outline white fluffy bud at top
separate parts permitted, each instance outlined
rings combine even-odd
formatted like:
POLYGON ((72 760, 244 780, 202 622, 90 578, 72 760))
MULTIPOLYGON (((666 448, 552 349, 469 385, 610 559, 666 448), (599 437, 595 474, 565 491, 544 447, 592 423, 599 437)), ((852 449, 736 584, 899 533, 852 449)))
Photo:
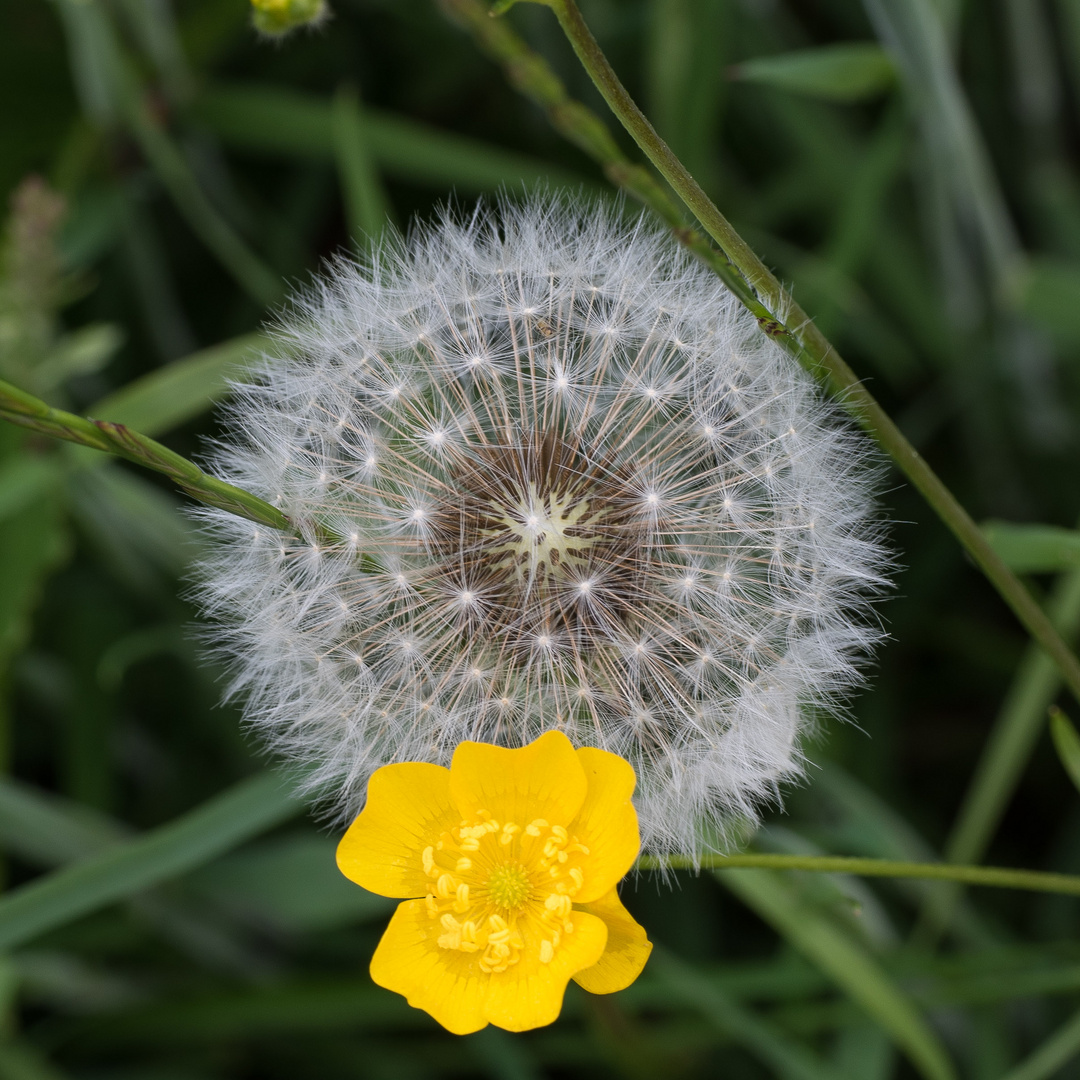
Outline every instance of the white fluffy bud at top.
POLYGON ((448 218, 380 251, 366 267, 339 261, 280 326, 281 354, 267 358, 258 382, 237 388, 230 441, 217 455, 219 472, 277 505, 311 533, 287 539, 215 511, 205 512, 220 540, 204 571, 201 599, 220 629, 252 722, 280 752, 315 764, 312 784, 338 793, 343 814, 358 812, 371 771, 390 760, 447 760, 465 738, 522 746, 549 728, 629 758, 639 775, 638 804, 645 850, 697 852, 709 830, 754 810, 800 771, 799 739, 813 707, 832 703, 858 679, 857 661, 881 635, 869 612, 885 563, 867 492, 876 475, 869 447, 713 276, 645 222, 624 224, 615 211, 540 200, 460 223, 448 218))

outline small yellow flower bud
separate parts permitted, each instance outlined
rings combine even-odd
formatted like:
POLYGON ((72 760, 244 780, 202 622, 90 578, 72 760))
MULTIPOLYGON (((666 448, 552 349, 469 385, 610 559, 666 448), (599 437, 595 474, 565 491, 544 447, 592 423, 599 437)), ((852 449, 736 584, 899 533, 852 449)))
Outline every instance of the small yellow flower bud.
POLYGON ((329 13, 325 0, 251 0, 253 11, 253 24, 258 31, 269 36, 280 36, 304 25, 312 25, 323 19, 329 13))

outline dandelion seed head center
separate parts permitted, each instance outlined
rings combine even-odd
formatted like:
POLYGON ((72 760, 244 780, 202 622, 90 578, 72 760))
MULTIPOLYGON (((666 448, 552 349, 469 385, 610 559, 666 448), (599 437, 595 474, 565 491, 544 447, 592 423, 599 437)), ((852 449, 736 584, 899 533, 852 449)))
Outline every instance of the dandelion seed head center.
POLYGON ((549 577, 564 578, 575 568, 588 565, 590 552, 602 538, 603 509, 593 510, 594 501, 585 493, 572 490, 540 492, 533 483, 517 506, 493 505, 491 514, 496 523, 486 531, 491 540, 489 549, 490 556, 512 568, 518 576, 532 579, 549 577))
POLYGON ((553 432, 535 432, 517 445, 476 448, 451 474, 452 492, 430 516, 433 539, 447 573, 464 574, 470 591, 494 601, 484 610, 488 629, 533 627, 534 639, 538 627, 549 622, 579 630, 591 616, 586 611, 570 611, 566 597, 584 601, 599 589, 616 617, 630 608, 633 575, 643 569, 640 553, 650 525, 639 512, 641 498, 616 469, 597 464, 580 448, 553 432))
POLYGON ((477 955, 477 964, 484 973, 499 973, 518 963, 525 949, 535 949, 542 964, 551 962, 565 934, 574 932, 571 917, 573 901, 586 883, 581 865, 590 850, 565 828, 539 817, 524 824, 501 822, 483 812, 476 818, 463 821, 421 852, 422 869, 428 882, 425 903, 427 916, 437 927, 439 948, 477 955))

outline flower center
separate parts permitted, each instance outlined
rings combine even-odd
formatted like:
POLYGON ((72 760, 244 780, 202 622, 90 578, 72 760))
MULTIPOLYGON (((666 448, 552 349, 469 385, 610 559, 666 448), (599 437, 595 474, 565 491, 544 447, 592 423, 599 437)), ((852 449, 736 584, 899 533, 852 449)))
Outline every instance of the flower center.
POLYGON ((540 581, 551 578, 564 580, 586 568, 591 550, 603 542, 602 528, 605 509, 579 489, 538 491, 533 483, 515 501, 508 499, 492 503, 485 547, 492 566, 507 569, 520 580, 540 581))
POLYGON ((538 430, 525 437, 520 445, 473 447, 451 472, 453 493, 432 514, 430 536, 445 568, 480 600, 473 614, 482 612, 489 631, 504 628, 524 640, 548 626, 574 633, 592 628, 598 619, 608 626, 612 617, 627 619, 640 604, 639 573, 648 528, 624 476, 584 450, 573 437, 538 430))
POLYGON ((488 879, 487 888, 493 903, 502 908, 515 909, 519 907, 529 894, 530 890, 529 878, 524 868, 517 864, 505 864, 494 867, 488 879))
POLYGON ((476 955, 481 972, 500 973, 518 962, 524 950, 534 950, 542 963, 550 963, 564 935, 573 932, 572 903, 585 881, 580 863, 589 850, 563 827, 538 818, 523 826, 510 822, 501 823, 482 811, 476 819, 463 821, 422 852, 423 869, 429 881, 426 903, 428 916, 437 926, 437 944, 442 948, 476 955))

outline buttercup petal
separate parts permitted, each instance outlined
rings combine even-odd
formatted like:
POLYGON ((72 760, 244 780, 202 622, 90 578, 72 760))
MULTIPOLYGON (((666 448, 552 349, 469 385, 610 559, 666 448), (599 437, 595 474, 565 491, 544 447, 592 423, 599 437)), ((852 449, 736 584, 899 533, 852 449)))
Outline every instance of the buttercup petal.
POLYGON ((578 971, 595 965, 603 953, 608 931, 603 920, 589 913, 574 910, 569 917, 574 931, 563 935, 549 962, 545 963, 540 959, 540 946, 535 937, 541 928, 536 922, 522 927, 527 943, 519 962, 504 972, 491 976, 485 1006, 485 1015, 493 1024, 510 1031, 522 1031, 550 1024, 559 1016, 568 980, 578 971))
POLYGON ((443 949, 437 945, 438 925, 429 918, 423 900, 410 900, 399 905, 372 958, 370 971, 373 981, 380 986, 405 996, 410 1005, 428 1012, 437 1022, 454 1034, 470 1034, 488 1025, 483 1010, 490 977, 481 973, 474 955, 443 949))
POLYGON ((499 820, 524 824, 539 817, 564 826, 577 814, 587 795, 587 782, 584 771, 568 738, 560 732, 549 731, 524 748, 512 749, 484 743, 462 742, 455 751, 450 768, 450 797, 463 818, 475 817, 482 809, 499 820))
POLYGON ((388 765, 379 769, 371 776, 365 808, 348 829, 337 848, 337 865, 347 878, 374 893, 395 898, 414 898, 425 895, 428 883, 421 860, 424 849, 436 843, 442 833, 460 822, 460 815, 452 805, 449 793, 449 770, 437 765, 413 762, 388 765))
POLYGON ((623 905, 615 888, 600 899, 583 907, 585 911, 602 919, 608 928, 607 944, 604 953, 595 965, 577 972, 573 977, 575 982, 591 993, 600 994, 612 993, 626 988, 639 976, 653 948, 643 927, 635 921, 623 905))
POLYGON ((568 830, 589 849, 584 888, 575 898, 575 903, 584 904, 600 899, 624 877, 634 863, 640 848, 640 837, 636 812, 630 800, 637 782, 634 770, 626 760, 614 754, 594 748, 582 748, 575 751, 587 777, 588 789, 585 800, 568 830))

